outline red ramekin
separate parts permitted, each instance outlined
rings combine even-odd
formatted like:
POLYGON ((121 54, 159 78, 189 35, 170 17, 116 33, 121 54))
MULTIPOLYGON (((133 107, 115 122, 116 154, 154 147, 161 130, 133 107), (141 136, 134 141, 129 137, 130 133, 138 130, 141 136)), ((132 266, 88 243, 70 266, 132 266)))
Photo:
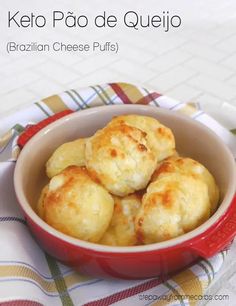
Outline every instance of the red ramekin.
MULTIPOLYGON (((149 106, 135 105, 116 105, 93 108, 68 115, 46 126, 26 143, 17 161, 14 176, 14 184, 17 197, 29 227, 38 242, 44 250, 60 261, 77 269, 82 273, 100 277, 115 277, 127 279, 137 279, 151 277, 159 277, 163 279, 175 272, 182 269, 196 261, 201 257, 207 258, 215 254, 227 246, 236 234, 236 199, 235 194, 236 178, 235 161, 228 148, 216 134, 200 123, 178 113, 149 106), (118 247, 106 246, 75 239, 56 230, 44 222, 34 211, 41 189, 48 181, 45 174, 45 163, 54 150, 63 143, 77 138, 90 136, 98 129, 104 126, 113 116, 130 113, 151 116, 158 119, 164 124, 171 128, 175 136, 177 147, 179 153, 197 160, 205 165, 214 176, 220 189, 220 204, 218 209, 210 219, 194 230, 179 237, 163 242, 147 245, 128 247, 118 247)), ((22 147, 31 135, 20 138, 22 147)))

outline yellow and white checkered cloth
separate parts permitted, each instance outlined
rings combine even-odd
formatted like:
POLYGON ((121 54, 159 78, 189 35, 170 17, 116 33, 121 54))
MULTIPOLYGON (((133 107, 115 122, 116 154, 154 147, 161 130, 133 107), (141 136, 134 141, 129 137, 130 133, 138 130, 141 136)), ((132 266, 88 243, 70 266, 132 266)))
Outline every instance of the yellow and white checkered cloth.
POLYGON ((211 258, 202 260, 163 283, 156 279, 129 281, 97 279, 82 275, 59 263, 43 252, 31 236, 19 209, 14 194, 12 177, 16 158, 20 152, 16 142, 17 137, 27 125, 36 123, 56 113, 66 109, 71 109, 75 111, 80 111, 86 108, 102 105, 125 104, 133 103, 144 104, 160 107, 183 113, 201 122, 211 128, 225 141, 232 151, 236 153, 236 140, 232 133, 202 111, 198 104, 190 103, 182 103, 157 93, 125 83, 112 83, 75 90, 69 90, 61 94, 49 97, 35 103, 23 110, 3 119, 0 124, 0 131, 6 131, 0 141, 0 234, 0 302, 11 302, 6 305, 9 305, 27 305, 88 305, 92 306, 107 305, 122 305, 127 306, 138 305, 196 305, 200 299, 204 299, 206 290, 223 264, 227 251, 223 251, 211 258))

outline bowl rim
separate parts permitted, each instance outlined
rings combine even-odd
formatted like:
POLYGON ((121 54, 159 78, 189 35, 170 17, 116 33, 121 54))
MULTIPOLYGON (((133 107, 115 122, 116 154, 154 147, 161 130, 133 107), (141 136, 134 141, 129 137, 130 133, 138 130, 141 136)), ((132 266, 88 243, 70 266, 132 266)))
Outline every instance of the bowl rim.
POLYGON ((18 202, 26 215, 43 230, 58 239, 78 247, 104 253, 131 253, 155 251, 168 248, 175 247, 201 235, 213 226, 226 212, 229 208, 233 200, 235 194, 236 178, 236 170, 234 158, 228 147, 224 143, 212 130, 203 124, 183 114, 149 105, 134 105, 118 105, 100 106, 78 111, 68 115, 50 124, 41 130, 33 137, 29 141, 22 150, 18 158, 14 171, 14 187, 18 202), (175 238, 161 242, 151 244, 134 246, 108 246, 90 242, 69 236, 53 228, 40 218, 29 204, 23 192, 18 179, 21 172, 22 164, 22 160, 27 153, 32 150, 33 144, 50 131, 57 128, 61 125, 77 117, 92 115, 94 113, 102 113, 109 109, 113 108, 115 116, 116 110, 122 110, 133 109, 138 109, 144 112, 148 110, 150 111, 150 106, 155 113, 161 113, 173 116, 190 124, 195 125, 206 133, 208 137, 212 137, 217 141, 224 151, 230 164, 232 164, 231 178, 230 179, 232 182, 228 188, 221 204, 215 213, 205 222, 193 230, 175 238))

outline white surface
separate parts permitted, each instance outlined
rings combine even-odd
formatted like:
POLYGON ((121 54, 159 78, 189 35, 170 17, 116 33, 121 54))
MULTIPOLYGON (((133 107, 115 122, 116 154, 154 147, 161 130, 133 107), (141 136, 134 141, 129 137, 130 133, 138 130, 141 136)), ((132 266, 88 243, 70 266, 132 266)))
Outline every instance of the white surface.
MULTIPOLYGON (((236 128, 236 0, 184 1, 163 1, 149 0, 145 8, 142 0, 120 1, 97 0, 85 1, 61 0, 52 1, 6 0, 0 2, 0 33, 1 37, 0 62, 0 118, 7 114, 44 97, 70 88, 107 82, 120 81, 129 82, 155 89, 160 92, 171 96, 182 101, 192 101, 199 102, 203 109, 229 128, 236 128), (126 10, 133 9, 151 13, 160 12, 160 8, 169 8, 184 16, 184 23, 180 30, 174 32, 164 33, 157 31, 125 31, 121 29, 91 32, 79 31, 65 31, 64 29, 43 31, 13 31, 7 30, 5 25, 6 14, 9 9, 25 12, 59 9, 68 11, 70 8, 76 11, 80 10, 85 12, 106 10, 116 13, 126 10), (38 41, 43 42, 55 40, 86 41, 100 40, 107 41, 119 41, 120 51, 117 55, 103 54, 48 54, 18 54, 8 55, 5 50, 5 43, 10 40, 27 41, 38 41)), ((230 294, 230 304, 225 304, 221 301, 208 302, 207 306, 220 305, 236 306, 236 249, 235 244, 228 257, 223 270, 217 280, 209 290, 209 294, 230 294)))
MULTIPOLYGON (((216 107, 229 104, 236 106, 236 0, 214 0, 192 2, 185 0, 179 0, 177 5, 175 0, 149 0, 146 6, 141 0, 131 1, 120 0, 115 3, 107 0, 76 1, 70 0, 43 0, 39 2, 27 0, 5 0, 0 2, 0 32, 1 36, 0 53, 0 117, 21 107, 44 97, 69 88, 113 81, 125 81, 148 87, 183 101, 193 100, 202 103, 210 113, 214 115, 216 107), (67 29, 61 28, 54 30, 49 27, 42 30, 20 29, 8 29, 6 18, 8 9, 16 12, 18 8, 22 14, 33 11, 47 14, 54 9, 67 10, 89 14, 105 11, 118 15, 130 9, 134 9, 143 13, 155 14, 167 9, 182 16, 183 24, 180 29, 166 33, 160 30, 142 30, 138 31, 116 27, 116 29, 83 31, 79 29, 67 29), (56 53, 29 53, 7 54, 5 48, 6 41, 14 41, 27 42, 35 41, 43 43, 50 42, 57 40, 65 42, 117 41, 120 47, 120 51, 114 55, 103 53, 80 54, 56 53)), ((232 127, 234 122, 228 125, 232 127)))

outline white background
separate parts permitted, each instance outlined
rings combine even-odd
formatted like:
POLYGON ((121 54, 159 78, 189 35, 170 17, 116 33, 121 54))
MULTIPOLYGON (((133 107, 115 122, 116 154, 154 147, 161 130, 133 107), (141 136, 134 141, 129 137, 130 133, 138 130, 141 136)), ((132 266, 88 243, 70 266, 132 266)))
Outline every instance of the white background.
POLYGON ((99 0, 76 1, 68 0, 43 0, 39 1, 25 0, 5 0, 0 2, 0 33, 1 37, 0 52, 0 116, 46 96, 70 88, 114 81, 125 81, 155 89, 160 92, 181 100, 200 102, 203 107, 214 116, 218 118, 219 109, 227 115, 227 120, 222 119, 228 127, 235 127, 235 115, 236 97, 236 0, 207 0, 192 1, 184 0, 174 1, 140 0, 132 1, 121 0, 117 1, 99 0), (89 16, 94 16, 104 11, 122 18, 123 13, 129 10, 135 10, 144 16, 149 15, 162 14, 163 10, 168 10, 173 14, 177 13, 182 17, 183 21, 182 27, 165 33, 161 28, 137 30, 124 28, 121 24, 112 29, 97 29, 93 27, 82 29, 67 29, 63 26, 53 30, 50 26, 42 29, 7 28, 7 14, 9 10, 13 12, 19 10, 21 14, 28 14, 32 12, 45 15, 49 20, 52 10, 72 11, 78 14, 85 14, 89 16), (93 40, 118 42, 120 47, 119 53, 115 55, 108 53, 73 54, 69 53, 51 53, 47 54, 29 53, 7 54, 5 46, 8 41, 27 42, 35 41, 42 43, 57 41, 78 43, 95 41, 93 40))

